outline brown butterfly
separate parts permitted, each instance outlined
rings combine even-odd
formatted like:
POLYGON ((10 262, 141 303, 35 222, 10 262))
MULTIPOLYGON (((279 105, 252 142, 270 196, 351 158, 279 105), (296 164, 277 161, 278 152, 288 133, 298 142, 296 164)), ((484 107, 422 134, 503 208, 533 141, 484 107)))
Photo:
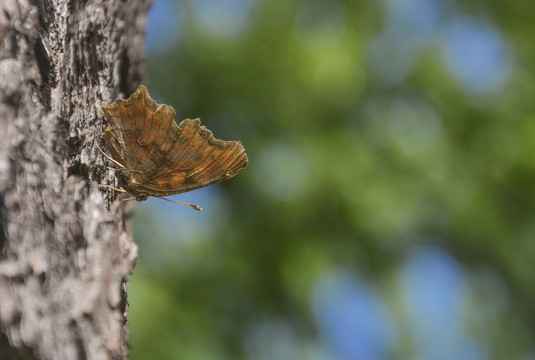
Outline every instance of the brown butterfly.
MULTIPOLYGON (((216 139, 210 130, 200 124, 200 119, 185 119, 178 126, 175 121, 175 111, 170 105, 158 104, 150 98, 147 88, 141 84, 128 100, 118 99, 113 104, 101 106, 109 126, 105 131, 105 137, 111 156, 103 154, 120 168, 116 170, 116 175, 123 190, 104 185, 117 191, 129 193, 135 197, 123 200, 133 200, 142 201, 151 196, 159 197, 177 194, 208 186, 235 176, 247 165, 248 159, 245 150, 240 141, 224 141, 216 139)), ((162 199, 191 207, 197 210, 202 210, 199 206, 163 198, 162 199)))

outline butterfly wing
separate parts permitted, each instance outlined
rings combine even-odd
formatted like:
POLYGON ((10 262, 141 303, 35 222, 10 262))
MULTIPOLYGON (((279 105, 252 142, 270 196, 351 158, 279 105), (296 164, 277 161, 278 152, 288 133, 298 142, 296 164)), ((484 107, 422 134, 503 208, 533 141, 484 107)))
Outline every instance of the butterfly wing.
POLYGON ((178 127, 178 139, 168 153, 167 157, 155 173, 142 184, 136 187, 136 191, 142 192, 155 196, 171 195, 185 192, 200 188, 231 178, 241 171, 247 165, 248 159, 244 148, 240 141, 224 141, 216 139, 210 130, 200 125, 200 119, 185 119, 178 127))
POLYGON ((164 104, 159 105, 151 99, 145 86, 141 85, 127 100, 119 99, 112 104, 101 106, 109 125, 105 132, 105 136, 112 158, 120 163, 132 173, 136 173, 142 178, 150 178, 161 166, 162 161, 178 139, 178 127, 174 121, 175 113, 173 108, 164 104))

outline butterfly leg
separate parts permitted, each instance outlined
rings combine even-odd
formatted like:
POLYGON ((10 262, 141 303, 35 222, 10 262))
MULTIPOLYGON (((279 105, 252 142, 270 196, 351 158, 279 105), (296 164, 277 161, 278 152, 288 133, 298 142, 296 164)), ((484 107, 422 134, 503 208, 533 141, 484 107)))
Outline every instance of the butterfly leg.
MULTIPOLYGON (((98 186, 107 188, 121 193, 127 193, 127 191, 110 186, 109 185, 99 184, 98 186)), ((132 198, 127 198, 120 201, 119 205, 120 205, 124 202, 137 199, 134 197, 130 197, 132 198)))
POLYGON ((97 145, 96 144, 97 149, 108 159, 117 165, 121 168, 124 168, 124 166, 112 158, 108 155, 97 145))
POLYGON ((111 186, 102 184, 98 184, 98 186, 103 187, 114 190, 115 191, 122 193, 125 193, 128 192, 122 189, 119 189, 111 186))
POLYGON ((136 198, 134 197, 130 197, 132 198, 127 198, 120 201, 118 205, 120 205, 125 202, 128 201, 135 200, 136 198))

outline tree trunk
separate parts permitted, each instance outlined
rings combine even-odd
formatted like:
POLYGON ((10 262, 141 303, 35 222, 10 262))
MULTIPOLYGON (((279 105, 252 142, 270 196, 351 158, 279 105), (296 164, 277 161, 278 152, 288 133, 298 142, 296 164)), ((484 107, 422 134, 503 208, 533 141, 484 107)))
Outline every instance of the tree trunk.
POLYGON ((142 50, 148 1, 62 0, 1 0, 0 5, 0 359, 117 359, 126 357, 128 348, 126 284, 136 262, 137 248, 129 232, 127 207, 117 205, 116 194, 98 187, 99 182, 114 185, 115 178, 95 146, 103 144, 104 122, 100 106, 129 95, 139 84, 142 74, 142 50))

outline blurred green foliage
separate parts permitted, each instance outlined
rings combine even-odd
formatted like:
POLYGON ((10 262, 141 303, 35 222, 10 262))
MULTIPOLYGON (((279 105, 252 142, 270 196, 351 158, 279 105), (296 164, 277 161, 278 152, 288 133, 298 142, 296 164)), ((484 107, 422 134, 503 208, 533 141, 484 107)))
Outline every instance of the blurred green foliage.
MULTIPOLYGON (((242 26, 225 33, 225 24, 207 23, 194 1, 178 1, 178 34, 165 50, 147 54, 148 86, 157 101, 174 106, 179 119, 200 117, 219 139, 242 141, 251 160, 247 169, 236 177, 203 193, 213 215, 175 213, 163 204, 139 205, 133 219, 135 236, 140 248, 139 263, 129 284, 132 359, 345 358, 323 355, 323 333, 313 312, 311 299, 321 275, 333 269, 346 269, 367 284, 389 310, 395 337, 384 353, 393 358, 414 359, 419 352, 404 311, 406 300, 398 278, 410 255, 422 248, 439 249, 457 262, 466 288, 461 309, 464 327, 482 358, 503 359, 527 358, 535 352, 535 277, 532 272, 535 256, 535 162, 533 154, 535 131, 534 3, 527 1, 434 1, 436 12, 422 13, 422 25, 405 19, 393 1, 304 1, 268 0, 245 2, 246 12, 231 14, 230 22, 242 26), (504 76, 478 86, 475 76, 480 67, 478 53, 457 53, 458 61, 475 62, 475 69, 463 76, 449 59, 449 30, 459 18, 491 30, 500 51, 492 58, 504 76), (278 350, 258 328, 273 322, 289 342, 286 350, 278 350), (183 232, 164 231, 156 219, 162 219, 183 232)), ((199 202, 194 193, 186 201, 199 202)), ((497 74, 491 71, 483 81, 497 74)))

